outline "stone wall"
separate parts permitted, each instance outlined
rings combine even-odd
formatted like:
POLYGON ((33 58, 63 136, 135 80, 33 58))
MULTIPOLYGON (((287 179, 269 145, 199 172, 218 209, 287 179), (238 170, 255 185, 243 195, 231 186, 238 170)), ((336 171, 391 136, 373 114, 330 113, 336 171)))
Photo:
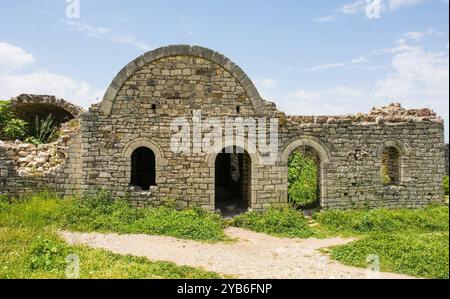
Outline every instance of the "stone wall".
POLYGON ((61 132, 62 134, 56 142, 50 144, 36 145, 23 143, 18 141, 14 142, 6 142, 0 141, 0 194, 8 194, 12 196, 18 196, 29 191, 44 190, 50 190, 55 191, 62 195, 72 195, 80 193, 81 187, 81 137, 78 126, 73 127, 73 123, 63 125, 61 132))
MULTIPOLYGON (((15 192, 39 186, 50 186, 67 195, 79 192, 94 192, 102 188, 108 189, 116 196, 127 196, 137 206, 156 206, 168 200, 176 200, 180 207, 199 205, 207 209, 215 209, 215 164, 217 153, 224 148, 236 144, 225 144, 211 153, 175 153, 170 145, 172 135, 171 124, 175 118, 193 118, 193 110, 202 110, 201 120, 215 116, 223 124, 227 117, 277 118, 279 125, 279 154, 274 164, 262 164, 262 155, 249 140, 248 133, 243 141, 251 159, 251 178, 248 183, 250 207, 257 210, 287 203, 287 162, 290 154, 299 148, 313 149, 319 164, 320 205, 324 208, 422 207, 432 202, 441 201, 443 197, 441 182, 445 172, 444 161, 445 148, 443 122, 435 113, 427 109, 404 109, 398 104, 375 108, 367 114, 344 116, 288 116, 277 110, 275 104, 262 100, 252 83, 239 67, 220 54, 200 47, 174 46, 147 53, 127 65, 113 81, 101 103, 93 106, 80 116, 80 131, 69 138, 63 163, 54 173, 43 173, 39 176, 20 176, 19 172, 23 166, 9 156, 0 146, 1 192, 15 192), (138 147, 148 147, 156 156, 156 185, 146 192, 131 186, 131 155, 138 147), (381 177, 383 154, 386 148, 395 148, 399 154, 399 181, 386 187, 381 177)), ((200 146, 194 141, 193 150, 200 146)), ((44 155, 36 152, 37 158, 44 155)))
MULTIPOLYGON (((443 194, 441 184, 445 169, 441 165, 444 158, 443 124, 439 118, 418 117, 414 114, 400 122, 391 122, 389 118, 372 121, 372 116, 367 115, 357 120, 347 117, 329 117, 327 122, 304 123, 298 122, 290 122, 285 130, 283 143, 286 144, 298 139, 303 141, 298 144, 312 144, 317 151, 321 152, 322 167, 322 206, 326 208, 399 207, 420 207, 434 201, 441 201, 443 194), (401 174, 400 183, 396 186, 384 186, 381 178, 382 168, 382 153, 386 147, 395 147, 400 154, 401 174)), ((388 110, 396 106, 400 109, 397 104, 386 108, 388 110)))

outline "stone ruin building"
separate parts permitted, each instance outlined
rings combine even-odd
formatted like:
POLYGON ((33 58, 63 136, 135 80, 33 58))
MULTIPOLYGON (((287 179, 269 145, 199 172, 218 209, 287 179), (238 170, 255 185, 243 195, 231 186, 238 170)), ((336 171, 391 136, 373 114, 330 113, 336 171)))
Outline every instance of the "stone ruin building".
POLYGON ((105 188, 115 196, 126 197, 136 206, 156 206, 168 200, 175 200, 180 208, 197 205, 213 211, 231 204, 244 209, 262 210, 272 205, 285 205, 288 201, 288 157, 298 149, 313 156, 318 166, 318 189, 320 207, 326 209, 335 208, 420 207, 443 200, 442 179, 445 173, 444 160, 445 146, 443 120, 428 109, 406 110, 398 104, 373 109, 370 113, 345 116, 288 116, 277 110, 275 105, 262 99, 252 82, 239 67, 221 54, 205 48, 193 46, 169 46, 146 53, 126 65, 113 80, 101 103, 92 105, 88 112, 55 97, 24 95, 12 100, 18 114, 26 118, 32 115, 53 113, 62 119, 71 120, 62 126, 63 133, 55 143, 36 146, 17 142, 0 142, 0 193, 17 194, 49 187, 64 195, 83 194, 105 188), (227 153, 222 149, 233 147, 235 143, 224 143, 212 153, 174 153, 171 149, 171 122, 178 117, 192 118, 193 110, 202 110, 202 118, 216 117, 221 120, 232 117, 278 118, 278 156, 274 164, 262 163, 263 155, 249 140, 248 135, 241 141, 246 150, 240 153, 227 153), (389 183, 383 180, 383 173, 389 176, 389 183))

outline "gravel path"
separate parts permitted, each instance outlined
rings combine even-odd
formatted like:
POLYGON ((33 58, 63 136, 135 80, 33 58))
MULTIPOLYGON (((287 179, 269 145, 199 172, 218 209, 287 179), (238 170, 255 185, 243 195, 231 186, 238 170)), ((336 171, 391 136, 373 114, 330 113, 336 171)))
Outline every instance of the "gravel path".
MULTIPOLYGON (((105 249, 119 254, 145 257, 151 260, 160 261, 170 261, 180 265, 187 265, 241 278, 269 279, 276 278, 367 278, 365 269, 345 266, 330 259, 325 255, 317 250, 321 248, 349 243, 352 239, 333 238, 327 239, 282 239, 237 228, 230 228, 225 231, 231 238, 237 238, 238 242, 228 243, 218 243, 210 244, 162 236, 83 233, 61 232, 61 236, 70 244, 81 244, 96 248, 105 249)), ((411 278, 407 276, 388 273, 379 273, 378 278, 386 279, 411 278)))

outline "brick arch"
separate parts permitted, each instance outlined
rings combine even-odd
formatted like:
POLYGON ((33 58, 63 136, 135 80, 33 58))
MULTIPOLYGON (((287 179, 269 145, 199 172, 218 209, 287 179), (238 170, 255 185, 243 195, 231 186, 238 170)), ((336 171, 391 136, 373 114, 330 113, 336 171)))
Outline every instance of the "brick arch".
POLYGON ((152 140, 148 138, 137 138, 126 145, 126 146, 122 152, 122 156, 124 160, 124 165, 126 168, 126 178, 131 180, 131 156, 135 150, 141 147, 145 147, 149 149, 154 153, 155 157, 156 182, 158 184, 161 177, 163 177, 164 167, 168 165, 168 160, 164 158, 164 153, 158 144, 152 140))
MULTIPOLYGON (((226 140, 223 142, 214 145, 206 156, 205 161, 211 171, 211 177, 214 182, 215 180, 215 165, 216 159, 219 153, 226 148, 231 147, 238 147, 242 149, 250 156, 251 164, 251 170, 252 176, 250 179, 250 187, 251 185, 250 194, 250 201, 249 206, 251 209, 256 202, 257 196, 256 198, 258 181, 255 175, 262 163, 262 160, 260 155, 255 144, 245 138, 236 137, 236 141, 234 140, 226 140)), ((210 205, 215 207, 215 191, 213 188, 210 198, 210 205)))
POLYGON ((256 114, 263 115, 264 113, 265 103, 262 99, 254 84, 241 68, 223 55, 207 48, 197 46, 181 45, 175 45, 173 46, 163 47, 146 53, 132 61, 121 70, 112 81, 106 92, 100 105, 100 111, 107 116, 111 115, 112 108, 118 93, 126 81, 137 71, 144 66, 163 58, 173 56, 181 56, 181 55, 197 57, 209 60, 219 65, 234 76, 244 89, 249 97, 256 114))
MULTIPOLYGON (((331 157, 331 153, 327 147, 319 140, 315 138, 307 136, 297 137, 292 139, 287 142, 282 151, 281 158, 281 162, 285 168, 284 175, 287 182, 288 164, 288 160, 291 154, 298 148, 303 146, 307 146, 313 148, 317 153, 320 159, 320 197, 319 201, 322 208, 327 206, 328 202, 328 185, 329 185, 327 176, 328 170, 329 165, 331 157)), ((287 202, 288 196, 287 187, 283 197, 287 202)))
POLYGON ((281 162, 287 162, 289 158, 293 151, 302 146, 308 146, 316 150, 320 157, 321 163, 329 163, 331 155, 327 147, 320 141, 313 138, 307 137, 300 138, 295 138, 287 142, 283 150, 281 158, 281 162))
POLYGON ((377 151, 376 153, 377 157, 381 157, 385 148, 388 147, 392 147, 396 148, 399 152, 401 156, 403 156, 407 155, 408 151, 408 150, 407 146, 400 141, 395 139, 387 139, 383 141, 382 141, 380 145, 378 146, 377 151))
POLYGON ((13 113, 18 117, 30 123, 34 122, 36 115, 41 119, 45 119, 50 113, 59 123, 63 123, 77 117, 84 112, 83 108, 73 104, 63 99, 48 95, 21 94, 17 97, 11 99, 11 108, 13 113))
POLYGON ((396 139, 384 139, 379 145, 376 152, 376 155, 378 159, 377 163, 380 163, 380 178, 383 173, 383 168, 382 157, 385 149, 390 147, 394 148, 398 151, 399 157, 399 171, 400 171, 398 179, 399 180, 398 184, 402 184, 406 180, 407 176, 406 157, 408 154, 408 148, 405 144, 400 141, 396 139))

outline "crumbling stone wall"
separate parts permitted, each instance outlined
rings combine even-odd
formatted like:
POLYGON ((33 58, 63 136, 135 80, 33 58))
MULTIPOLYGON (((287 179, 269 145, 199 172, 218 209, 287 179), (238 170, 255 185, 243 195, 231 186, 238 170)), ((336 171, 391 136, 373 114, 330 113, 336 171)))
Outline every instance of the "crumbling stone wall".
POLYGON ((433 201, 441 201, 443 197, 441 184, 444 173, 444 167, 440 166, 444 158, 444 137, 442 120, 431 111, 426 109, 418 110, 406 110, 396 103, 387 107, 374 109, 371 113, 365 115, 333 117, 290 117, 283 135, 284 143, 289 143, 297 139, 304 140, 303 143, 310 144, 321 153, 321 160, 326 159, 322 166, 322 179, 321 186, 322 194, 321 203, 324 208, 405 207, 422 207, 433 201), (382 156, 384 149, 390 147, 395 147, 400 154, 401 172, 401 178, 397 186, 384 186, 381 178, 382 164, 382 156))
POLYGON ((19 141, 13 142, 6 142, 0 141, 0 194, 8 194, 12 196, 18 196, 29 191, 46 190, 56 191, 62 195, 72 195, 80 193, 81 189, 81 137, 78 126, 73 127, 74 123, 66 123, 61 130, 62 134, 57 141, 50 144, 36 145, 23 143, 19 141))
MULTIPOLYGON (((250 208, 258 210, 287 203, 287 164, 290 154, 299 148, 313 149, 319 166, 320 205, 325 208, 421 207, 444 198, 441 183, 445 172, 444 157, 445 152, 443 122, 435 113, 427 109, 407 110, 397 104, 373 109, 370 113, 347 116, 288 116, 277 110, 275 104, 262 100, 251 81, 239 67, 220 54, 200 47, 172 46, 147 53, 128 64, 111 83, 102 102, 93 106, 80 116, 80 132, 70 137, 64 161, 55 173, 38 176, 18 176, 21 166, 11 159, 0 146, 1 192, 16 192, 36 185, 51 186, 67 195, 77 192, 94 192, 104 187, 117 196, 127 196, 137 206, 159 205, 166 200, 176 200, 180 207, 199 205, 207 209, 215 209, 215 163, 218 151, 235 144, 225 144, 214 153, 176 153, 171 149, 170 142, 173 133, 170 126, 173 119, 181 117, 191 119, 193 110, 202 110, 202 120, 215 116, 223 123, 225 118, 242 117, 278 118, 279 125, 279 153, 275 164, 262 164, 262 153, 249 151, 251 166, 249 185, 250 208), (149 192, 130 186, 132 152, 140 147, 148 147, 156 156, 156 186, 151 186, 149 192), (386 186, 382 180, 383 151, 388 148, 395 148, 399 154, 399 178, 395 185, 386 186)), ((244 143, 247 150, 256 148, 249 140, 247 133, 244 143)), ((201 145, 194 142, 193 150, 201 145)))

